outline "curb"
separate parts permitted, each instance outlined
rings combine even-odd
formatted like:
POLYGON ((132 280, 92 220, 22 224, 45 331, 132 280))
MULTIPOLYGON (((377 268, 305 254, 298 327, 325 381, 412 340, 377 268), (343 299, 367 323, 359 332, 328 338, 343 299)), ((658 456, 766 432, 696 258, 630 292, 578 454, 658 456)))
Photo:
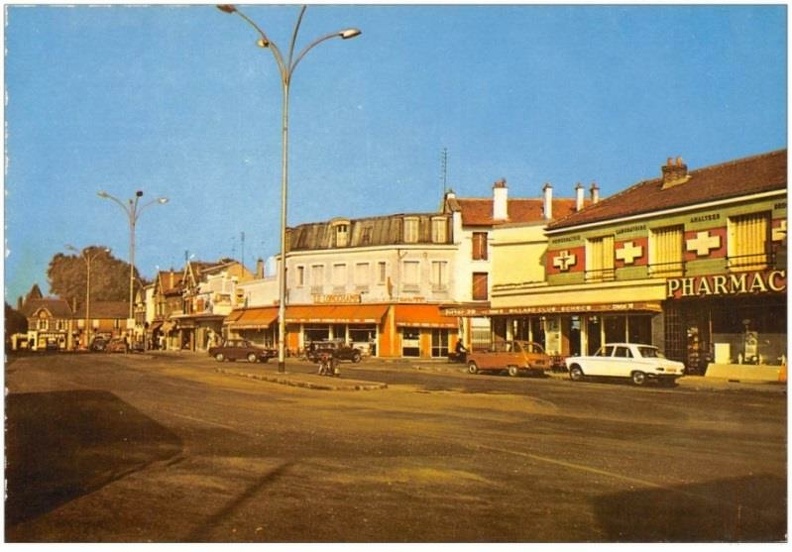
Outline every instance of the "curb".
POLYGON ((214 371, 226 375, 231 375, 273 383, 315 390, 346 391, 363 391, 385 389, 388 387, 386 383, 372 382, 368 382, 357 380, 345 380, 300 374, 295 376, 272 374, 260 374, 245 372, 240 372, 217 367, 214 371), (312 380, 316 377, 316 381, 312 380))

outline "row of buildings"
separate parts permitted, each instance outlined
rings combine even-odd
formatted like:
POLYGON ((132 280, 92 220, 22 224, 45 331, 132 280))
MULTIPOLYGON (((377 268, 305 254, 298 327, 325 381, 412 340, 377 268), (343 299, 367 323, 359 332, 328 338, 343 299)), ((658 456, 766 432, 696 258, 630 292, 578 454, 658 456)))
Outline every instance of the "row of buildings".
MULTIPOLYGON (((640 182, 603 200, 595 183, 587 190, 579 183, 570 197, 558 199, 549 183, 533 198, 512 198, 505 180, 494 183, 490 197, 466 199, 448 191, 437 212, 388 215, 354 219, 340 218, 296 226, 287 231, 286 278, 286 348, 290 355, 300 355, 311 341, 338 337, 357 344, 378 357, 444 358, 459 338, 471 348, 486 348, 495 339, 523 339, 541 342, 550 354, 562 356, 592 353, 605 341, 654 343, 695 372, 707 363, 786 364, 786 264, 787 154, 786 149, 691 171, 681 159, 668 159, 655 179, 640 182)), ((120 309, 116 320, 93 318, 99 306, 91 305, 92 321, 85 321, 78 306, 61 305, 49 311, 40 302, 25 307, 31 342, 37 347, 54 338, 63 349, 84 345, 88 331, 123 335, 152 347, 204 350, 224 337, 236 336, 274 347, 278 340, 278 286, 260 260, 253 273, 237 261, 226 259, 215 263, 187 262, 181 270, 162 271, 137 297, 134 322, 120 309)))

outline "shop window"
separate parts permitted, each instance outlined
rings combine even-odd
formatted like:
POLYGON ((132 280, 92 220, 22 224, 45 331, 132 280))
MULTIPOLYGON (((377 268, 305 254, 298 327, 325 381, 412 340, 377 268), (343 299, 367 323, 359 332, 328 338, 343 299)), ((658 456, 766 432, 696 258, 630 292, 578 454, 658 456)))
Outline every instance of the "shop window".
POLYGON ((488 260, 488 234, 485 232, 473 232, 472 237, 472 260, 488 260))
POLYGON ((605 342, 608 343, 624 342, 627 340, 626 327, 626 317, 621 315, 617 315, 615 316, 607 316, 603 317, 605 336, 605 342))
POLYGON ((593 354, 602 346, 602 319, 597 316, 591 316, 587 318, 586 327, 587 349, 586 354, 593 354))
POLYGON ((432 345, 431 356, 436 358, 441 357, 447 357, 449 350, 449 330, 445 329, 432 329, 432 345))
POLYGON ((728 265, 730 269, 743 271, 754 270, 761 270, 767 267, 768 263, 767 247, 770 242, 770 215, 766 213, 755 213, 751 214, 730 217, 728 223, 728 232, 727 251, 728 265))
POLYGON ((488 300, 488 273, 473 273, 472 282, 472 299, 478 301, 488 300))
POLYGON ((684 230, 682 225, 656 229, 651 231, 649 250, 649 275, 657 277, 675 277, 683 275, 684 230))
POLYGON ((420 330, 417 328, 406 328, 402 328, 402 356, 407 357, 420 357, 420 330))
POLYGON ((585 279, 588 281, 605 281, 614 279, 614 240, 613 236, 605 236, 587 240, 586 247, 586 266, 585 279))

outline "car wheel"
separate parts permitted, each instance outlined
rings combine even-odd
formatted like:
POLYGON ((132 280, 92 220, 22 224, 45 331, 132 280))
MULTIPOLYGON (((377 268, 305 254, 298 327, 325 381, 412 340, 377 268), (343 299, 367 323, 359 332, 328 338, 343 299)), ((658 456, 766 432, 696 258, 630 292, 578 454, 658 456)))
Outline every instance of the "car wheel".
POLYGON ((508 369, 508 375, 512 377, 517 377, 519 374, 519 370, 517 366, 509 366, 508 369))
POLYGON ((219 362, 223 362, 225 359, 225 355, 224 357, 223 353, 217 353, 215 356, 215 360, 219 362))
POLYGON ((475 362, 470 362, 468 365, 468 372, 471 374, 477 374, 478 372, 478 368, 475 362))
POLYGON ((632 383, 639 386, 644 384, 646 381, 646 376, 644 372, 638 371, 634 371, 631 376, 632 383))
POLYGON ((248 362, 253 363, 255 363, 257 360, 257 355, 254 353, 249 353, 247 357, 248 362))
POLYGON ((354 352, 351 359, 353 363, 359 363, 361 360, 361 355, 358 351, 354 352))
POLYGON ((571 381, 581 381, 584 376, 582 369, 577 365, 573 365, 570 369, 569 373, 571 381))

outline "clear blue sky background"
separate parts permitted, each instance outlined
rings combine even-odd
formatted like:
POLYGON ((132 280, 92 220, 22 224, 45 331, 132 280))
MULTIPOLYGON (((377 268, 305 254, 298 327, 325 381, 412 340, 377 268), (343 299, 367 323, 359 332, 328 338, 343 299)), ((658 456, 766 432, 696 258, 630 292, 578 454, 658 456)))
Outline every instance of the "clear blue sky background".
MULTIPOLYGON (((441 151, 448 148, 447 183, 461 196, 489 198, 493 181, 506 177, 511 197, 538 197, 545 182, 553 183, 555 195, 572 197, 575 184, 596 181, 605 197, 659 173, 668 156, 682 156, 691 169, 786 147, 787 111, 787 6, 593 6, 316 5, 307 9, 298 44, 353 25, 364 33, 352 41, 330 40, 310 52, 295 72, 291 108, 291 166, 289 224, 438 209, 442 192, 441 151)), ((255 46, 256 34, 243 20, 208 6, 115 7, 11 6, 6 10, 5 45, 6 138, 5 265, 6 300, 13 304, 37 282, 47 294, 46 269, 51 257, 69 245, 109 245, 117 258, 128 259, 129 226, 121 207, 96 195, 101 188, 126 201, 142 188, 146 199, 168 195, 170 204, 145 209, 138 224, 136 265, 148 279, 160 268, 183 267, 186 252, 203 261, 242 255, 241 232, 245 233, 244 260, 248 266, 279 251, 281 89, 272 54, 255 46)), ((299 7, 284 5, 243 8, 285 52, 299 7)))

